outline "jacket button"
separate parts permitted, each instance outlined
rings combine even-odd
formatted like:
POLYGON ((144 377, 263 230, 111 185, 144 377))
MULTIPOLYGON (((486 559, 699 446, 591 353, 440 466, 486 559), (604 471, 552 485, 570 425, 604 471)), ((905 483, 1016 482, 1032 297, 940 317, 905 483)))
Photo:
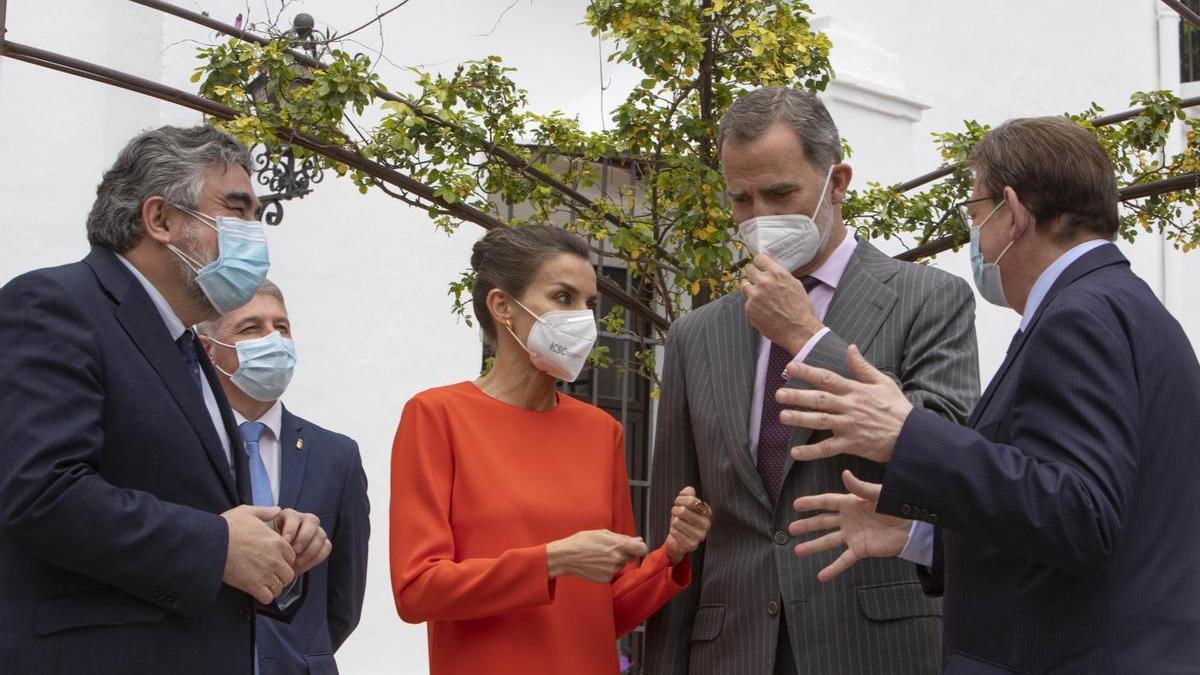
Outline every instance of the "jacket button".
POLYGON ((779 603, 774 600, 770 600, 767 605, 767 611, 769 615, 773 617, 777 615, 779 611, 779 603))
POLYGON ((237 615, 239 620, 247 624, 252 618, 252 612, 247 608, 242 608, 238 610, 237 615))
POLYGON ((776 544, 783 545, 787 544, 789 540, 789 536, 787 532, 783 531, 777 531, 774 535, 774 540, 776 544))
POLYGON ((907 518, 912 516, 913 512, 913 507, 908 504, 902 504, 899 510, 901 515, 907 518))

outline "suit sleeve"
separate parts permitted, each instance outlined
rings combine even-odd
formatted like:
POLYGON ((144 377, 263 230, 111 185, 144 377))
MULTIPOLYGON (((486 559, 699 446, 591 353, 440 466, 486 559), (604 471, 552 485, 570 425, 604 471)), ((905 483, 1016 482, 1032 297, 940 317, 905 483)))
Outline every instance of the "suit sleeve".
POLYGON ((445 412, 418 397, 410 401, 405 407, 393 447, 390 522, 391 573, 395 601, 400 618, 409 623, 482 618, 547 604, 553 600, 556 582, 549 577, 546 544, 508 550, 494 558, 458 559, 450 523, 450 502, 455 462, 446 429, 445 412))
POLYGON ((366 585, 370 528, 367 480, 357 444, 351 441, 350 466, 345 479, 338 511, 333 549, 330 555, 328 574, 328 599, 327 616, 332 647, 335 652, 349 636, 360 620, 366 585))
MULTIPOLYGON (((32 274, 16 279, 0 291, 0 528, 13 545, 45 562, 100 581, 183 616, 198 614, 214 604, 221 586, 228 543, 228 527, 220 515, 162 500, 147 492, 117 487, 100 474, 101 455, 105 448, 105 380, 98 339, 73 296, 48 274, 32 274)), ((136 420, 139 410, 123 411, 136 420)))
POLYGON ((1078 575, 1099 574, 1120 540, 1123 519, 1129 505, 1138 468, 1139 381, 1133 365, 1131 348, 1115 321, 1106 321, 1085 307, 1064 303, 1044 315, 1024 346, 1018 372, 1008 374, 1017 378, 1013 410, 983 429, 987 436, 915 409, 904 425, 886 474, 879 511, 896 514, 904 504, 937 515, 941 526, 990 545, 1078 575))
MULTIPOLYGON (((978 355, 974 325, 974 296, 965 281, 948 275, 939 275, 937 281, 923 299, 922 307, 909 328, 904 343, 904 351, 895 374, 901 387, 912 404, 958 423, 965 422, 979 397, 978 355)), ((846 361, 849 344, 834 331, 829 331, 812 349, 805 361, 811 365, 836 372, 844 377, 853 378, 846 361)))
MULTIPOLYGON (((684 369, 687 357, 684 336, 688 323, 686 318, 676 322, 669 332, 666 343, 654 452, 652 460, 648 543, 662 545, 669 530, 670 509, 679 490, 688 485, 694 486, 699 496, 704 497, 692 435, 684 369)), ((703 544, 690 557, 692 583, 659 611, 651 616, 647 624, 645 648, 645 672, 649 675, 684 675, 688 672, 690 638, 694 616, 699 603, 705 545, 703 544)))
MULTIPOLYGON (((642 561, 631 561, 617 574, 612 583, 613 610, 617 635, 622 636, 631 631, 689 584, 690 580, 690 565, 688 556, 672 567, 664 545, 650 552, 642 561)), ((613 510, 612 531, 632 536, 637 536, 626 468, 623 435, 619 423, 615 425, 612 498, 613 510)))

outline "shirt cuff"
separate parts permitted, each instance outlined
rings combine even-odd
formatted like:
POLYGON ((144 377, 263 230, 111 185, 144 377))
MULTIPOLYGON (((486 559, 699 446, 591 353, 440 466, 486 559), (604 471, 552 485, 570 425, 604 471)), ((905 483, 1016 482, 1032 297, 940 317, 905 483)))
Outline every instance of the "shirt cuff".
POLYGON ((934 527, 927 522, 914 520, 911 525, 906 543, 899 555, 900 558, 926 567, 932 567, 934 535, 934 527))
MULTIPOLYGON (((792 361, 794 363, 803 363, 819 341, 831 330, 828 326, 824 326, 811 337, 804 345, 792 361)), ((785 373, 784 377, 787 377, 785 373)))

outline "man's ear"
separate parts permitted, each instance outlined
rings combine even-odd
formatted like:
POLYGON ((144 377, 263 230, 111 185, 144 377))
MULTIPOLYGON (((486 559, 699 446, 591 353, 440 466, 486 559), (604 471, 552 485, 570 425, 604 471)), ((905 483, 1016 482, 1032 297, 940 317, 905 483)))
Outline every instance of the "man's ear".
POLYGON ((850 184, 853 174, 852 167, 848 164, 844 163, 840 163, 833 166, 830 179, 830 202, 835 205, 841 204, 844 200, 850 184))
POLYGON ((1004 187, 1004 198, 1012 216, 1012 222, 1010 232, 1011 240, 1015 241, 1035 225, 1035 218, 1031 211, 1021 202, 1018 194, 1010 187, 1004 187))
POLYGON ((168 207, 164 198, 158 195, 149 197, 143 201, 141 211, 141 221, 144 232, 152 239, 162 244, 170 243, 170 224, 168 220, 168 207))
POLYGON ((216 345, 209 336, 201 333, 197 333, 197 337, 205 350, 211 362, 215 359, 215 353, 214 355, 216 345))

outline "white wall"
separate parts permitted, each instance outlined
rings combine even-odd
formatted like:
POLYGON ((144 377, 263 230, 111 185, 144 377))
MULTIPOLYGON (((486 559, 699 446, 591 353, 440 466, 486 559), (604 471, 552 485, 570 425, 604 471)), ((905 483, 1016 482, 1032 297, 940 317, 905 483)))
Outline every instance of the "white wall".
MULTIPOLYGON (((478 229, 470 225, 451 238, 435 231, 424 215, 380 194, 364 196, 331 174, 312 196, 285 205, 284 225, 271 233, 273 278, 286 290, 302 363, 286 401, 300 414, 357 438, 363 451, 374 509, 368 596, 362 624, 338 656, 346 673, 425 673, 424 628, 399 622, 390 598, 387 553, 388 462, 392 435, 403 403, 422 388, 472 377, 479 360, 475 333, 450 317, 446 286, 465 266, 478 229)), ((1114 111, 1125 107, 1129 92, 1159 87, 1156 0, 1055 3, 1033 0, 986 4, 941 0, 862 0, 853 3, 813 0, 814 10, 830 16, 831 33, 843 32, 835 62, 847 80, 877 85, 882 113, 831 90, 830 108, 855 150, 856 181, 908 179, 940 164, 927 134, 957 128, 965 117, 995 123, 1016 116, 1080 110, 1094 100, 1114 111)), ((142 129, 166 123, 195 124, 200 116, 181 108, 10 60, 0 59, 0 215, 6 240, 0 260, 0 283, 28 269, 79 259, 85 254, 84 219, 101 174, 127 140, 142 129)), ((539 110, 568 110, 594 129, 601 124, 597 43, 581 25, 585 0, 516 2, 492 35, 485 36, 509 2, 476 0, 469 2, 414 2, 385 19, 386 55, 399 65, 433 64, 446 70, 461 60, 497 53, 504 55, 539 110)), ((105 64, 185 89, 195 61, 190 40, 210 39, 186 23, 121 0, 9 0, 8 38, 105 64)), ((1170 255, 1164 278, 1160 245, 1149 236, 1134 251, 1135 267, 1181 315, 1194 340, 1200 336, 1200 313, 1183 303, 1184 293, 1198 282, 1196 258, 1170 255)), ((993 373, 1016 322, 1016 315, 981 304, 978 316, 983 376, 993 373)), ((303 10, 343 30, 361 24, 387 2, 312 0, 296 3, 287 15, 303 10)), ((230 22, 247 4, 233 0, 185 3, 230 22)), ((629 70, 605 66, 613 80, 605 103, 615 105, 636 79, 629 70)), ((967 272, 965 253, 943 255, 936 263, 961 275, 967 272)), ((390 86, 405 88, 410 76, 386 63, 380 68, 390 86)), ((379 44, 373 28, 358 34, 367 43, 379 44)), ((263 2, 251 0, 252 18, 261 18, 263 2)))

